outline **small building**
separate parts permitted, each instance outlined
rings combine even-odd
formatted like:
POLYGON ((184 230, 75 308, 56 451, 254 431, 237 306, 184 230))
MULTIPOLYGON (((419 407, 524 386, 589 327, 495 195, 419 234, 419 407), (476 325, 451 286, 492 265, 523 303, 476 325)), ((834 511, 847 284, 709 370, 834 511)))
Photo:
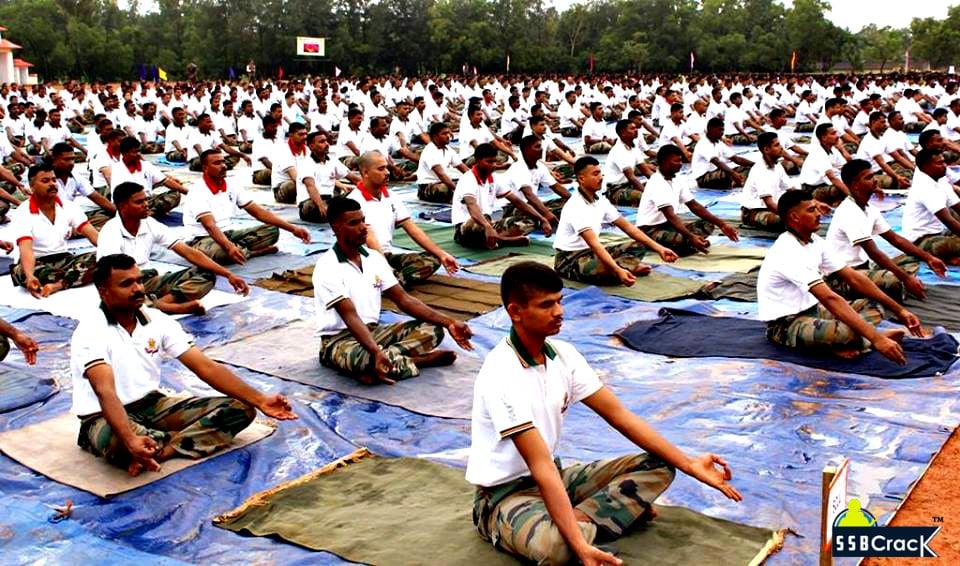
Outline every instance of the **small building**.
MULTIPOLYGON (((4 38, 0 35, 0 83, 37 84, 37 79, 36 75, 31 75, 29 70, 33 65, 23 60, 14 57, 14 52, 22 47, 4 38)), ((7 28, 0 26, 0 33, 7 31, 7 28)))

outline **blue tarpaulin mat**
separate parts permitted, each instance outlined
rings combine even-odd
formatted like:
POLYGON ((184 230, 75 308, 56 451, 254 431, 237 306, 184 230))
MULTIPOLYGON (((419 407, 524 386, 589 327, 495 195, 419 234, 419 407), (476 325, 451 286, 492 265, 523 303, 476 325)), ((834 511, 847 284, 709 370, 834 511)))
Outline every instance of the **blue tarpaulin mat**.
POLYGON ((0 366, 0 413, 2 413, 30 405, 44 400, 55 394, 60 389, 56 379, 49 375, 34 371, 28 366, 17 363, 11 363, 12 354, 0 366))
MULTIPOLYGON (((746 496, 741 505, 728 502, 719 493, 680 476, 662 500, 714 516, 759 526, 792 528, 803 536, 788 538, 784 550, 770 560, 771 564, 815 563, 819 532, 820 479, 822 467, 843 455, 853 459, 849 490, 882 520, 889 515, 960 419, 959 370, 921 380, 889 380, 817 370, 769 360, 671 358, 626 349, 610 334, 634 321, 656 319, 661 305, 610 297, 596 288, 565 292, 565 324, 559 338, 576 344, 609 387, 632 409, 690 454, 711 451, 727 457, 734 471, 734 483, 746 496)), ((340 559, 266 538, 239 536, 212 526, 212 516, 241 504, 248 496, 311 471, 364 445, 383 455, 425 457, 457 466, 465 465, 470 439, 470 421, 424 416, 397 407, 329 392, 236 367, 234 371, 259 389, 287 394, 301 419, 283 424, 269 439, 213 459, 135 491, 106 500, 55 483, 0 455, 0 494, 7 503, 0 526, 0 550, 5 564, 35 563, 39 558, 58 563, 93 554, 105 563, 248 562, 342 564, 340 559), (49 524, 49 505, 62 505, 68 498, 75 503, 71 520, 49 524)), ((203 348, 313 317, 313 300, 254 288, 248 301, 216 309, 205 317, 187 317, 181 322, 203 348)), ((58 377, 65 391, 0 416, 0 431, 22 427, 63 413, 71 405, 67 342, 76 323, 46 314, 34 314, 18 324, 41 342, 40 372, 58 377)), ((610 457, 637 450, 582 404, 569 410, 558 456, 568 461, 610 457)), ((470 321, 478 354, 482 356, 503 338, 510 320, 501 309, 470 321)), ((684 301, 666 305, 711 315, 755 316, 755 303, 684 301)), ((175 362, 165 364, 165 386, 210 395, 212 391, 175 362)))

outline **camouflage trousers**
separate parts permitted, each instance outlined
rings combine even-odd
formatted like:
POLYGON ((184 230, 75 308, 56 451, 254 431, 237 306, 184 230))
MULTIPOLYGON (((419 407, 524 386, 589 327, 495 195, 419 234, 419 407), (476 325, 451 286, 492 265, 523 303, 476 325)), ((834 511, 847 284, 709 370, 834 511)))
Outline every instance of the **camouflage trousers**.
MULTIPOLYGON (((478 223, 470 220, 455 227, 454 239, 457 243, 465 247, 475 249, 488 249, 484 227, 478 223)), ((485 215, 486 219, 490 222, 493 229, 502 235, 517 236, 524 236, 531 233, 538 227, 532 218, 516 216, 503 218, 494 222, 489 215, 485 215)))
POLYGON ((630 182, 620 184, 608 185, 606 189, 606 195, 609 201, 616 206, 626 206, 635 207, 639 205, 643 192, 642 190, 638 189, 630 182))
POLYGON ((743 146, 753 145, 756 141, 752 141, 748 136, 739 133, 728 136, 734 145, 743 146))
POLYGON ((560 178, 560 182, 565 183, 572 181, 574 174, 573 166, 565 162, 553 164, 547 162, 547 167, 552 173, 559 174, 560 178))
MULTIPOLYGON (((559 460, 555 460, 572 506, 590 518, 592 522, 578 522, 587 543, 617 539, 632 526, 650 518, 652 503, 668 488, 675 476, 675 470, 654 456, 644 453, 561 468, 559 460)), ((549 514, 541 494, 532 477, 527 476, 497 486, 477 488, 474 501, 473 520, 481 537, 499 549, 525 558, 538 564, 571 564, 575 558, 549 514)))
MULTIPOLYGON (((498 149, 496 159, 498 164, 502 164, 507 163, 510 159, 509 155, 498 149)), ((469 168, 473 167, 477 163, 473 155, 471 155, 463 160, 463 164, 469 168)))
POLYGON ((185 153, 180 152, 176 150, 169 151, 165 155, 166 160, 171 162, 178 163, 186 163, 186 157, 185 153))
POLYGON ((146 154, 157 154, 163 152, 163 143, 157 142, 148 142, 141 145, 141 153, 146 154))
MULTIPOLYGON (((102 209, 98 208, 96 209, 85 210, 85 214, 89 223, 99 231, 114 215, 102 209)), ((73 237, 77 237, 77 233, 74 233, 73 237)))
POLYGON ((956 264, 960 259, 960 237, 954 234, 951 231, 947 230, 942 233, 923 236, 914 242, 919 248, 931 254, 952 265, 956 264))
POLYGON ((795 125, 794 132, 797 133, 809 133, 814 132, 815 128, 815 124, 812 122, 808 122, 804 123, 799 123, 795 125))
MULTIPOLYGON (((681 256, 688 256, 698 253, 698 250, 692 247, 688 242, 685 236, 668 223, 663 223, 657 225, 640 227, 649 237, 659 244, 669 248, 681 256)), ((698 220, 684 223, 685 227, 693 234, 704 238, 710 236, 714 231, 714 225, 704 220, 698 220)))
MULTIPOLYGON (((768 340, 784 346, 801 349, 828 350, 837 347, 848 349, 854 348, 865 352, 870 349, 870 343, 859 335, 849 326, 839 320, 822 305, 818 304, 798 314, 768 322, 766 335, 768 340)), ((857 299, 849 305, 866 321, 873 325, 879 324, 883 317, 882 307, 866 299, 857 299)))
MULTIPOLYGON (((141 399, 128 404, 125 408, 131 428, 136 435, 151 437, 161 448, 169 445, 182 457, 197 459, 208 456, 229 445, 235 436, 250 425, 256 417, 256 410, 251 406, 230 397, 199 397, 177 398, 167 396, 159 392, 152 392, 141 399)), ((83 449, 105 459, 113 465, 126 468, 131 460, 130 454, 101 413, 82 417, 77 443, 83 449)))
POLYGON ((927 124, 919 121, 915 122, 909 122, 904 125, 904 131, 907 133, 920 133, 926 128, 927 124))
POLYGON ((346 155, 348 156, 341 157, 340 160, 346 167, 352 170, 356 170, 358 167, 359 156, 355 155, 346 155))
POLYGON ((26 172, 27 168, 24 164, 16 161, 9 157, 3 161, 3 166, 6 167, 12 173, 19 178, 26 172))
POLYGON ((412 284, 429 279, 441 266, 439 259, 427 252, 393 253, 388 252, 384 255, 402 287, 408 287, 412 284))
MULTIPOLYGON (((42 285, 62 282, 65 289, 82 286, 91 283, 93 279, 93 269, 96 263, 96 253, 92 252, 74 255, 68 252, 64 252, 36 258, 34 270, 34 275, 42 285)), ((25 284, 25 274, 22 267, 22 263, 18 262, 11 270, 11 277, 15 286, 21 286, 25 284)))
POLYGON ((270 186, 272 175, 272 169, 260 169, 252 172, 252 183, 256 185, 263 186, 270 186))
POLYGON ((243 142, 238 142, 238 150, 245 154, 252 154, 252 141, 247 141, 243 142))
POLYGON ((198 300, 205 296, 214 288, 216 281, 216 275, 212 272, 201 270, 195 267, 169 272, 161 275, 154 269, 143 269, 141 274, 145 292, 148 298, 148 302, 152 305, 159 299, 167 295, 172 295, 177 303, 183 303, 194 300, 198 300))
POLYGON ((294 204, 296 201, 296 185, 293 181, 287 180, 273 187, 273 192, 276 202, 283 204, 294 204))
POLYGON ((605 142, 598 142, 584 147, 585 153, 590 154, 605 154, 609 153, 612 148, 612 144, 605 142))
POLYGON ((181 193, 173 190, 169 190, 162 192, 156 192, 148 198, 148 206, 153 217, 157 218, 168 215, 171 211, 179 205, 181 201, 181 193))
POLYGON ((449 204, 452 202, 453 190, 443 183, 438 181, 438 183, 422 184, 418 185, 418 189, 417 193, 418 199, 427 202, 449 204))
MULTIPOLYGON (((200 172, 202 171, 202 165, 199 156, 189 160, 189 171, 200 172)), ((232 170, 240 160, 239 157, 232 155, 226 155, 224 160, 228 170, 232 170)))
MULTIPOLYGON (((616 275, 610 272, 590 248, 577 251, 567 251, 557 250, 555 256, 554 267, 558 274, 567 279, 595 285, 620 285, 620 280, 616 275)), ((606 246, 606 250, 620 267, 632 272, 640 266, 647 249, 639 243, 631 241, 621 244, 606 246)))
POLYGON ((832 205, 838 203, 844 199, 847 195, 841 190, 831 183, 816 185, 802 184, 802 190, 810 194, 813 199, 832 205))
MULTIPOLYGON (((264 225, 244 229, 223 231, 224 235, 233 243, 238 246, 245 257, 249 258, 252 251, 259 250, 276 244, 279 238, 279 230, 276 226, 264 225)), ((222 246, 208 236, 203 236, 194 239, 189 245, 194 248, 203 252, 214 261, 222 265, 226 265, 234 263, 222 246)))
POLYGON ((743 225, 752 228, 771 231, 772 232, 782 232, 784 228, 782 221, 778 214, 766 208, 760 209, 750 209, 741 207, 741 221, 743 225))
MULTIPOLYGON (((905 288, 902 282, 890 271, 873 264, 864 264, 855 268, 870 279, 878 288, 897 302, 902 304, 905 297, 905 288)), ((825 278, 825 282, 837 293, 848 300, 862 298, 864 297, 857 293, 840 277, 835 273, 825 278)), ((910 275, 916 275, 920 267, 919 260, 906 254, 893 258, 894 263, 910 275)))
MULTIPOLYGON (((733 178, 723 170, 719 169, 715 169, 702 175, 696 179, 698 186, 703 189, 726 190, 733 187, 733 178)), ((739 166, 732 169, 743 176, 749 171, 748 167, 739 166)))
MULTIPOLYGON (((890 189, 895 190, 901 188, 898 181, 884 172, 881 171, 874 174, 877 181, 877 187, 882 190, 886 190, 890 189)), ((895 173, 908 179, 912 179, 914 170, 905 168, 900 164, 896 162, 889 162, 888 164, 895 173)))
MULTIPOLYGON (((394 379, 405 379, 419 376, 420 370, 410 357, 424 355, 436 349, 444 337, 444 330, 440 325, 414 320, 405 322, 389 324, 372 323, 367 325, 376 343, 380 346, 395 368, 390 377, 394 379)), ((319 354, 320 364, 354 377, 373 373, 373 357, 353 336, 348 329, 337 334, 323 337, 319 354)))
MULTIPOLYGON (((312 199, 307 199, 299 203, 298 208, 299 214, 299 218, 304 221, 314 223, 326 223, 327 221, 326 213, 321 213, 319 208, 312 199)), ((324 201, 328 201, 332 198, 331 196, 321 195, 321 199, 324 201)))
MULTIPOLYGON (((503 207, 503 218, 508 220, 508 222, 522 222, 527 220, 528 215, 518 209, 513 204, 509 203, 503 207)), ((566 200, 561 198, 557 198, 545 201, 541 201, 547 210, 559 218, 566 200)))
POLYGON ((582 135, 582 129, 575 127, 568 127, 560 130, 561 135, 564 137, 572 137, 577 138, 582 135))

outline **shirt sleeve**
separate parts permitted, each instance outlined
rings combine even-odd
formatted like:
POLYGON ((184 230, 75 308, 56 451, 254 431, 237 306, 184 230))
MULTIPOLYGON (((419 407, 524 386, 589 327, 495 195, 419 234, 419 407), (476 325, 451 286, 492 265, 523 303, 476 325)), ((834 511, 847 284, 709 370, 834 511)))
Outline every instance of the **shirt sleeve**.
POLYGON ((404 203, 398 198, 391 196, 391 205, 394 213, 395 225, 398 225, 406 220, 410 219, 410 212, 404 203))
POLYGON ((371 250, 370 253, 371 257, 375 258, 376 265, 378 266, 379 276, 382 283, 381 291, 384 291, 393 287, 399 284, 392 268, 389 264, 384 256, 378 252, 371 250))
POLYGON ((558 348, 557 350, 564 361, 571 369, 570 378, 571 403, 579 402, 600 390, 603 386, 601 380, 583 356, 573 348, 558 348))
POLYGON ((146 219, 146 222, 149 223, 149 228, 154 236, 154 244, 165 248, 169 248, 183 239, 177 237, 171 229, 151 217, 146 219))
POLYGON ((819 265, 820 271, 823 275, 829 275, 838 271, 846 266, 845 262, 839 256, 836 252, 825 245, 821 245, 822 257, 820 267, 819 265))
POLYGON ((605 198, 601 200, 600 205, 603 209, 603 215, 602 222, 606 224, 611 224, 622 216, 619 210, 605 198))
POLYGON ((161 323, 163 327, 162 347, 165 355, 171 358, 178 358, 193 346, 193 341, 189 334, 184 331, 178 322, 167 315, 159 312, 154 312, 150 315, 154 317, 152 323, 161 323))
POLYGON ((97 332, 87 324, 81 323, 77 327, 72 337, 70 348, 73 367, 80 369, 86 379, 86 371, 93 367, 108 363, 108 352, 102 332, 97 332))
POLYGON ((144 172, 152 186, 162 182, 166 179, 166 175, 157 167, 152 163, 143 160, 142 165, 145 169, 144 172))
POLYGON ((534 428, 533 414, 529 404, 521 393, 519 388, 506 385, 500 386, 503 378, 495 378, 481 394, 482 402, 488 413, 494 427, 502 440, 522 432, 534 428))
POLYGON ((77 230, 83 226, 83 225, 88 223, 87 217, 83 210, 77 205, 71 202, 64 202, 64 210, 69 216, 69 222, 71 227, 77 230))

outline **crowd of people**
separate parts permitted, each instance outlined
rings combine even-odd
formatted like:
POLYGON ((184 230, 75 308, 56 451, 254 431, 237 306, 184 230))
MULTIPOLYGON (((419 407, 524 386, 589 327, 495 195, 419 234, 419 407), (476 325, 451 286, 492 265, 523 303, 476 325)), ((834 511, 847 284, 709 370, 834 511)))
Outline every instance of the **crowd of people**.
MULTIPOLYGON (((453 238, 462 247, 482 249, 529 245, 532 238, 553 239, 554 268, 528 261, 509 268, 501 279, 502 300, 513 328, 486 357, 475 384, 468 480, 478 487, 473 519, 480 534, 501 549, 541 562, 617 563, 615 557, 596 546, 657 515, 651 504, 680 470, 739 502, 728 465, 719 455, 687 456, 620 403, 572 345, 551 337, 561 331, 563 279, 597 285, 643 285, 651 251, 667 262, 709 251, 713 233, 738 241, 737 223, 775 237, 757 276, 758 316, 768 324, 767 339, 788 347, 854 357, 873 349, 902 365, 904 334, 926 335, 922 322, 903 305, 907 296, 923 299, 926 291, 917 275, 921 262, 941 277, 960 262, 960 179, 952 166, 960 156, 960 97, 956 80, 947 76, 784 77, 734 75, 717 77, 541 77, 495 76, 163 83, 0 86, 3 115, 0 145, 0 216, 11 239, 0 246, 17 252, 11 280, 37 298, 93 283, 103 301, 96 313, 81 321, 70 344, 74 412, 81 420, 80 447, 138 475, 173 457, 201 458, 225 446, 261 412, 277 419, 297 418, 287 398, 258 392, 197 349, 170 314, 205 314, 201 300, 222 276, 240 294, 250 289, 230 268, 276 252, 281 229, 309 244, 308 224, 329 225, 337 242, 317 260, 313 275, 320 363, 375 387, 417 376, 424 367, 456 364, 457 352, 438 348, 447 333, 461 349, 472 349, 470 324, 450 318, 407 292, 441 269, 456 274, 459 260, 417 225, 396 185, 413 183, 420 201, 450 205, 453 238), (566 408, 580 400, 647 453, 593 464, 562 467, 554 457, 566 408), (173 356, 222 394, 219 398, 172 398, 159 393, 161 358, 173 356), (740 222, 713 214, 696 196, 700 190, 739 190, 740 222), (906 192, 902 227, 895 231, 875 203, 890 191, 906 192), (260 187, 280 205, 296 205, 301 223, 293 223, 250 197, 260 187), (161 274, 150 260, 164 249, 181 256, 191 267, 161 274), (382 295, 413 319, 398 323, 381 323, 382 295), (885 311, 900 320, 905 328, 878 330, 885 311), (420 248, 412 251, 394 244, 398 227, 420 248), (96 251, 71 253, 72 238, 86 238, 96 251), (627 237, 609 245, 601 236, 609 224, 627 237), (258 222, 254 227, 234 227, 241 210, 258 222), (182 210, 182 228, 168 227, 172 210, 182 210), (892 258, 880 248, 878 237, 903 254, 892 258), (825 237, 819 235, 823 215, 832 216, 825 237), (177 166, 200 174, 178 180, 177 166)), ((13 343, 32 364, 39 353, 35 340, 0 320, 0 359, 13 343)))

